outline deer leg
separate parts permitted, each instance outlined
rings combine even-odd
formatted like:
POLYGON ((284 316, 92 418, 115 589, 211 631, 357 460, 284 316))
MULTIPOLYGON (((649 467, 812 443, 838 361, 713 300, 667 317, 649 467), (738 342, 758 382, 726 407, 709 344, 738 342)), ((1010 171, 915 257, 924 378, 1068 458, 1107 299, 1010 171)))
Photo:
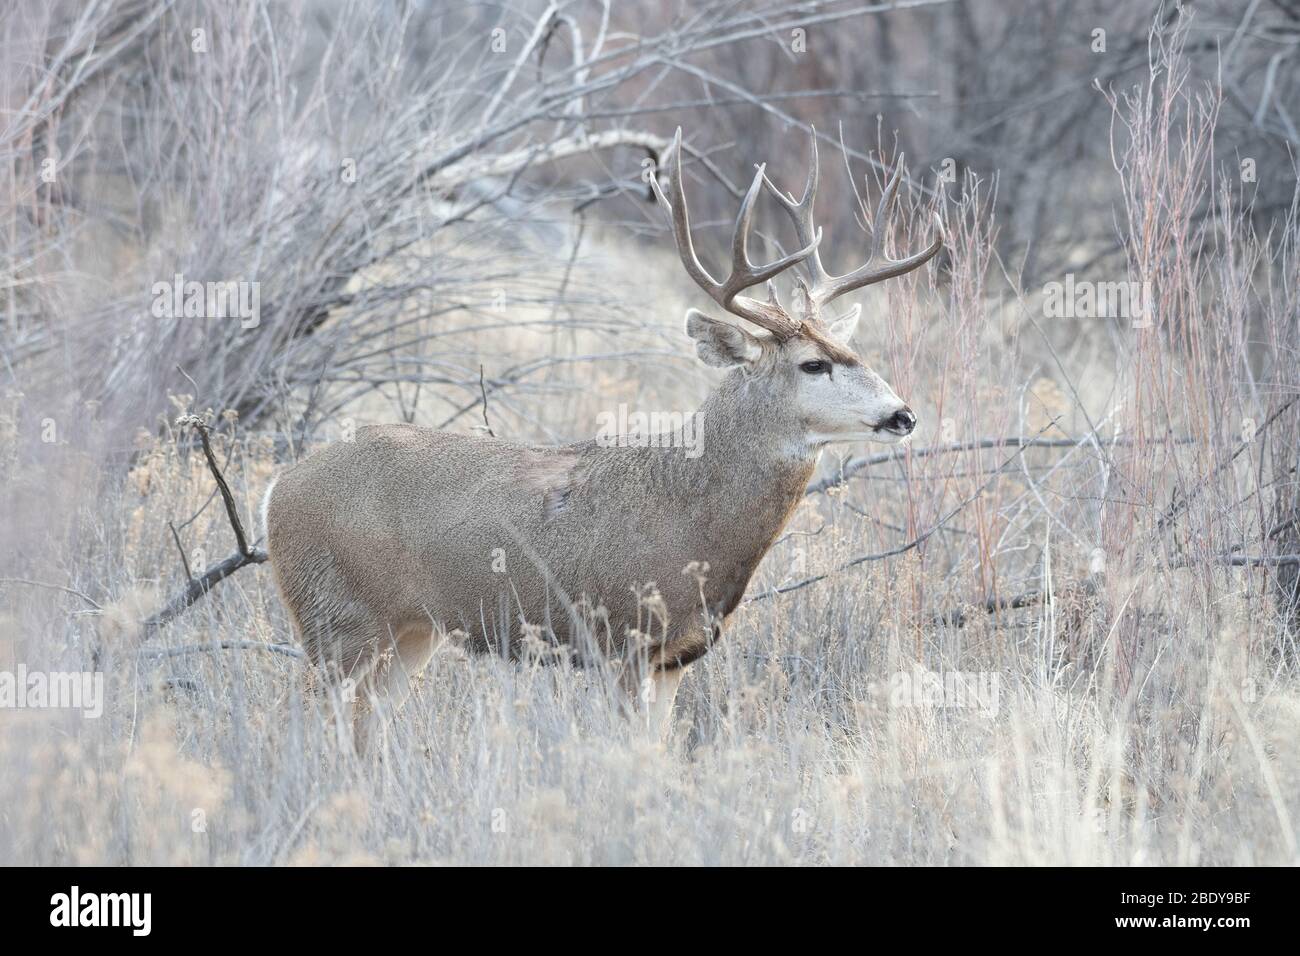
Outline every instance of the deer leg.
POLYGON ((431 622, 405 626, 389 635, 374 665, 359 686, 358 695, 362 704, 354 718, 354 738, 357 752, 362 755, 371 747, 378 746, 384 732, 411 694, 415 678, 424 670, 444 635, 431 622))
POLYGON ((635 686, 627 687, 633 698, 631 711, 635 722, 654 740, 663 741, 667 739, 672 725, 671 721, 675 697, 686 670, 686 666, 676 666, 667 668, 656 667, 648 673, 642 672, 642 676, 635 686))
POLYGON ((313 618, 310 626, 298 626, 297 630, 315 670, 312 682, 318 691, 326 696, 341 746, 354 741, 359 702, 362 690, 368 684, 379 661, 378 652, 387 639, 387 630, 371 616, 354 613, 333 620, 313 618))

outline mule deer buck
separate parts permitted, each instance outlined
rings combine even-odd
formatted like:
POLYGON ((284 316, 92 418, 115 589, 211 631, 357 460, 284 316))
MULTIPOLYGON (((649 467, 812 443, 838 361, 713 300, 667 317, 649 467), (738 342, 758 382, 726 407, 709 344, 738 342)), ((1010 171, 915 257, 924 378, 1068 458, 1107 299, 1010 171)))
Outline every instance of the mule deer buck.
POLYGON ((702 453, 684 454, 679 440, 616 447, 590 440, 560 447, 539 447, 403 424, 364 427, 349 441, 335 442, 282 473, 267 495, 263 513, 276 580, 310 659, 338 678, 352 678, 362 705, 353 716, 358 749, 406 698, 417 675, 449 632, 461 631, 470 650, 516 656, 537 640, 588 662, 594 655, 618 660, 630 704, 654 732, 665 732, 681 676, 717 641, 756 569, 799 503, 824 445, 865 439, 895 443, 916 428, 913 412, 849 347, 861 307, 832 322, 824 310, 839 296, 923 266, 943 246, 943 225, 928 248, 899 260, 882 257, 885 219, 901 177, 901 166, 884 191, 875 219, 868 263, 844 275, 831 275, 822 263, 813 212, 819 172, 815 133, 802 200, 780 193, 759 166, 735 221, 730 275, 719 282, 699 260, 691 240, 678 129, 670 200, 655 182, 687 274, 723 309, 749 324, 753 330, 688 311, 685 329, 705 365, 730 369, 696 414, 702 453), (793 222, 799 249, 766 265, 753 265, 747 245, 755 202, 764 185, 793 222), (798 265, 801 309, 780 305, 770 279, 798 265), (766 302, 741 294, 767 282, 766 302), (637 589, 655 582, 657 598, 648 603, 637 589))

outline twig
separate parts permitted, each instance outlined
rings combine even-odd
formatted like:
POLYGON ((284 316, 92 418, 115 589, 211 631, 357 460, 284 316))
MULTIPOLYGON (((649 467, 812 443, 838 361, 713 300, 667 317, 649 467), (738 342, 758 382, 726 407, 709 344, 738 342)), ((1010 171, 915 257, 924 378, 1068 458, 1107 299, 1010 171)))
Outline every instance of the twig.
MULTIPOLYGON (((1043 603, 1054 604, 1058 596, 1039 590, 1033 590, 1005 598, 992 598, 975 606, 990 614, 1003 610, 1021 609, 1043 603)), ((1300 565, 1300 554, 1285 554, 1273 556, 1222 555, 1209 559, 1213 563, 1229 566, 1257 566, 1300 565)), ((969 619, 966 609, 958 609, 937 614, 933 619, 936 624, 963 627, 969 619)), ((1077 588, 1087 595, 1094 595, 1097 590, 1097 584, 1093 579, 1078 583, 1077 588)), ((1190 567, 1197 563, 1190 558, 1165 566, 1172 569, 1190 567)), ((1057 594, 1066 593, 1058 590, 1057 594)))
MULTIPOLYGON (((1059 439, 1035 438, 1026 439, 1020 436, 990 437, 964 442, 956 442, 943 445, 920 447, 905 446, 886 452, 854 458, 838 472, 810 484, 805 492, 806 496, 821 493, 843 484, 863 470, 871 466, 909 458, 922 458, 967 451, 1007 447, 1043 447, 1052 448, 1077 447, 1087 443, 1092 435, 1059 439)), ((1132 439, 1115 439, 1104 444, 1108 446, 1123 446, 1132 444, 1132 439)), ((1174 438, 1174 444, 1189 444, 1194 441, 1191 437, 1174 438)))
POLYGON ((1180 500, 1176 490, 1168 508, 1157 524, 1157 531, 1162 531, 1185 512, 1194 498, 1210 485, 1211 480, 1235 461, 1245 449, 1281 415, 1297 401, 1297 397, 1292 397, 1272 414, 1265 421, 1254 433, 1251 441, 1241 441, 1229 458, 1214 469, 1202 480, 1198 482, 1196 488, 1180 500))
POLYGON ((828 578, 835 574, 864 563, 876 561, 903 554, 917 547, 943 528, 945 524, 981 496, 1000 476, 1002 471, 1032 445, 1042 433, 1055 426, 1057 419, 1053 419, 1031 439, 1017 439, 1018 450, 998 467, 991 478, 978 488, 975 493, 958 504, 923 533, 905 544, 884 552, 857 556, 830 570, 791 584, 769 589, 757 594, 742 603, 748 604, 804 588, 828 578))
MULTIPOLYGON (((178 427, 192 426, 198 433, 207 462, 221 493, 237 544, 236 551, 195 578, 191 573, 189 583, 185 590, 174 596, 166 605, 143 622, 144 629, 153 629, 165 625, 206 595, 213 586, 247 565, 264 563, 269 557, 266 551, 249 545, 233 496, 212 452, 207 425, 195 416, 185 416, 177 420, 178 427)), ((186 571, 190 573, 187 562, 186 571)))
POLYGON ((490 437, 496 438, 495 434, 490 424, 488 412, 488 399, 485 385, 484 368, 480 363, 480 386, 482 402, 482 408, 484 424, 490 437))
POLYGON ((191 645, 169 648, 145 648, 137 652, 139 656, 172 657, 223 650, 261 650, 300 660, 305 658, 304 652, 299 648, 286 644, 279 644, 266 641, 250 641, 226 640, 209 644, 191 645))
MULTIPOLYGON (((1045 603, 1053 604, 1063 595, 1080 591, 1089 597, 1097 592, 1097 584, 1095 580, 1085 580, 1076 585, 1050 592, 1036 589, 1005 598, 991 598, 974 607, 990 614, 1005 610, 1021 609, 1045 603)), ((937 614, 933 619, 935 624, 964 627, 969 619, 966 609, 958 609, 937 614)))
POLYGON ((96 609, 102 611, 102 606, 87 595, 70 587, 50 583, 15 577, 0 578, 0 584, 19 584, 48 589, 61 591, 79 598, 96 609))
POLYGON ((217 564, 210 567, 200 576, 192 580, 185 590, 176 595, 161 609, 144 622, 144 628, 149 629, 158 628, 168 623, 207 594, 213 586, 247 565, 263 563, 270 557, 264 550, 254 548, 246 553, 236 551, 217 564))
MULTIPOLYGON (((1300 554, 1282 554, 1278 555, 1222 555, 1211 558, 1212 562, 1229 566, 1244 567, 1277 566, 1293 566, 1300 565, 1300 554)), ((1188 558, 1168 565, 1172 568, 1191 567, 1198 563, 1195 559, 1188 558)))
POLYGON ((189 562, 175 525, 173 521, 169 520, 168 525, 179 553, 186 576, 188 581, 193 582, 194 578, 189 562))
POLYGON ((204 454, 222 496, 224 504, 236 538, 239 553, 246 556, 250 553, 246 537, 233 495, 217 463, 211 447, 208 427, 199 417, 191 415, 179 418, 176 424, 180 427, 191 426, 198 432, 204 454))

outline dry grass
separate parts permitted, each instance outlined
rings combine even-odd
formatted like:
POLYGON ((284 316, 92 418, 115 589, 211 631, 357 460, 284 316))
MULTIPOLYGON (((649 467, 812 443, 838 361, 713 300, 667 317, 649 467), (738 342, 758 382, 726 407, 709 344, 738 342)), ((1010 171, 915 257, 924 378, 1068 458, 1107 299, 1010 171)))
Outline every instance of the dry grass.
MULTIPOLYGON (((684 686, 671 740, 650 745, 620 717, 602 674, 442 654, 393 728, 378 762, 362 765, 338 744, 329 701, 310 691, 301 662, 261 651, 206 651, 165 658, 137 656, 140 647, 192 647, 230 640, 292 640, 266 568, 241 572, 174 626, 140 644, 133 623, 177 585, 179 561, 166 523, 200 513, 183 531, 196 567, 229 552, 230 536, 201 458, 168 439, 145 439, 126 487, 85 516, 94 538, 69 575, 117 598, 96 615, 76 596, 8 587, 9 640, 28 655, 71 667, 93 649, 108 680, 108 713, 97 721, 4 714, 3 861, 99 863, 909 863, 1248 864, 1293 862, 1300 758, 1293 731, 1300 695, 1280 649, 1287 633, 1257 569, 1139 566, 1131 548, 1108 553, 1104 573, 1090 573, 1103 465, 1096 448, 997 450, 878 466, 829 494, 810 496, 752 586, 757 594, 906 541, 985 484, 988 490, 923 547, 742 608, 723 645, 694 669, 684 686), (997 681, 996 706, 949 706, 899 697, 898 682, 922 670, 997 681), (1046 586, 1056 602, 992 615, 976 606, 990 587, 1003 596, 1046 586), (936 625, 936 616, 965 610, 965 627, 936 625), (1000 477, 992 469, 1009 457, 1017 464, 1000 477)), ((894 378, 908 380, 928 428, 916 444, 941 444, 942 411, 969 395, 959 437, 995 432, 1032 434, 1077 410, 1062 383, 1014 342, 975 345, 975 367, 943 348, 948 320, 916 312, 916 351, 882 349, 894 378), (994 383, 1015 373, 1020 395, 994 383)), ((273 444, 226 421, 218 447, 245 513, 251 515, 276 466, 273 444)), ((646 398, 601 387, 566 396, 575 432, 609 404, 646 398)), ((1198 449, 1174 448, 1151 500, 1167 499, 1179 468, 1196 468, 1198 449)), ((689 407, 704 384, 696 381, 660 407, 689 407)), ((935 290, 899 290, 893 296, 931 301, 935 290)), ((1132 453, 1126 465, 1139 475, 1155 463, 1132 453)))
MULTIPOLYGON (((97 409, 74 395, 47 448, 25 439, 42 412, 20 393, 0 402, 0 468, 12 541, 42 541, 41 561, 0 583, 0 665, 104 673, 104 716, 0 709, 0 863, 75 864, 1296 864, 1300 795, 1295 598, 1283 568, 1224 560, 1288 552, 1285 522, 1295 499, 1300 236, 1294 211, 1261 236, 1214 172, 1215 92, 1186 88, 1176 49, 1155 45, 1152 84, 1116 101, 1116 169, 1105 174, 1126 236, 1127 270, 1092 279, 1149 281, 1154 299, 1150 328, 1120 320, 1047 318, 1039 289, 1023 289, 996 254, 988 186, 970 179, 944 211, 951 231, 947 262, 868 296, 858 347, 921 417, 914 449, 999 437, 1080 437, 1077 447, 1005 448, 911 456, 860 470, 827 492, 810 494, 760 569, 722 644, 690 670, 668 741, 651 744, 620 715, 605 673, 441 653, 376 753, 362 762, 340 741, 336 710, 298 658, 221 643, 293 641, 266 566, 241 571, 165 630, 141 635, 139 622, 185 581, 170 521, 196 570, 230 553, 231 535, 202 457, 170 430, 140 430, 132 449, 97 445, 97 409), (897 556, 855 563, 931 532, 922 544, 897 556), (1023 594, 1024 607, 985 608, 1023 594), (926 696, 947 675, 946 697, 926 696)), ((368 421, 409 420, 467 430, 482 422, 466 380, 543 359, 526 387, 499 389, 488 402, 498 436, 550 442, 593 435, 599 413, 624 402, 643 409, 691 409, 709 386, 677 328, 690 295, 669 252, 593 226, 572 270, 566 249, 527 252, 528 292, 515 303, 412 317, 371 341, 364 320, 335 316, 340 327, 411 361, 410 374, 353 395, 342 382, 320 436, 368 421), (616 329, 602 332, 605 301, 632 282, 616 329), (423 337, 463 325, 447 342, 423 337)), ((211 414, 219 456, 249 525, 274 471, 304 448, 177 394, 165 420, 190 412, 211 414)), ((317 398, 299 386, 283 397, 286 422, 317 398)), ((457 251, 464 262, 495 251, 491 234, 457 251)), ((825 456, 825 477, 873 448, 825 456)))

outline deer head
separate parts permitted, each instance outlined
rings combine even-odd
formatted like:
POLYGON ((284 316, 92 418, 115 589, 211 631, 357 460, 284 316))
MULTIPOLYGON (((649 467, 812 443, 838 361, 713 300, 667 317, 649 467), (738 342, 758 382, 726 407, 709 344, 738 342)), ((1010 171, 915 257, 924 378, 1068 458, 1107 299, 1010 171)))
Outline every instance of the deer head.
POLYGON ((755 327, 756 331, 713 319, 693 308, 687 312, 686 333, 695 341, 700 359, 712 367, 739 367, 747 394, 769 393, 757 406, 783 408, 809 450, 837 441, 871 440, 892 443, 910 434, 917 424, 914 414, 881 377, 868 367, 849 345, 861 311, 856 305, 840 318, 830 319, 825 307, 844 294, 918 268, 935 255, 943 245, 943 223, 935 216, 938 234, 928 248, 900 260, 887 258, 882 249, 886 218, 901 179, 901 164, 886 186, 873 225, 871 249, 865 265, 838 277, 826 271, 818 251, 823 232, 814 225, 813 210, 819 177, 816 136, 813 132, 808 178, 800 201, 776 189, 760 164, 733 226, 731 275, 718 282, 702 264, 693 248, 682 171, 680 127, 672 147, 676 164, 670 187, 671 200, 652 178, 655 193, 667 212, 681 260, 689 276, 723 309, 755 327), (752 263, 748 250, 748 239, 755 202, 764 185, 792 219, 800 249, 761 267, 752 263), (788 309, 779 302, 771 279, 791 267, 803 267, 808 277, 797 277, 800 309, 788 309), (760 283, 767 283, 766 302, 741 294, 760 283))

